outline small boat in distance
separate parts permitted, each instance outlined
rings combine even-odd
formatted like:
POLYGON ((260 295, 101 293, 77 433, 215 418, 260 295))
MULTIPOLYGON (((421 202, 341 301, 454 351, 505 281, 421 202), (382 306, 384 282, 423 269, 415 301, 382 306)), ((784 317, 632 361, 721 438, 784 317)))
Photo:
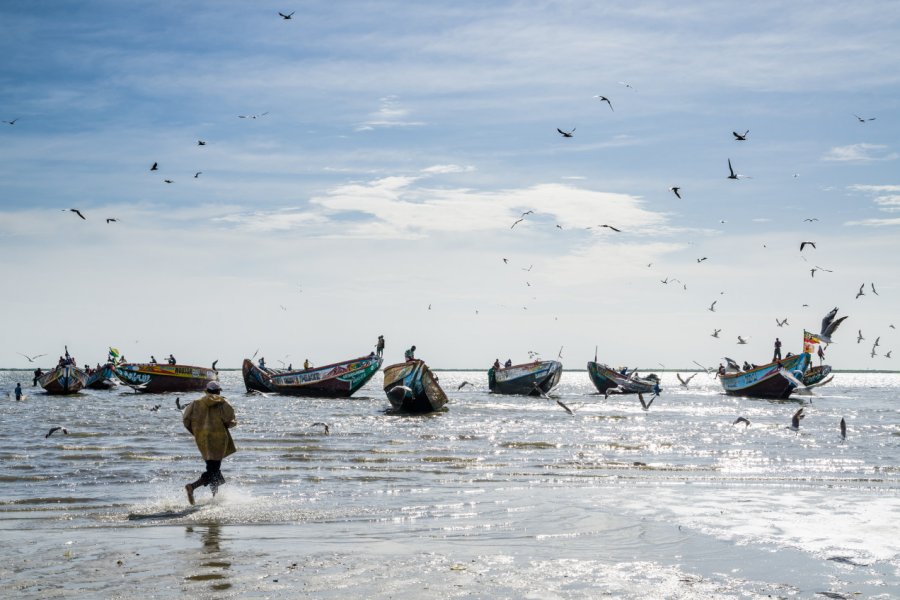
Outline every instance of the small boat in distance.
POLYGON ((593 361, 587 363, 587 370, 592 382, 600 394, 615 393, 620 394, 643 393, 651 393, 655 392, 659 383, 659 378, 656 374, 651 373, 643 377, 638 377, 633 369, 630 375, 626 370, 615 370, 606 365, 593 361))
POLYGON ((560 381, 563 365, 557 361, 539 361, 499 368, 491 367, 488 371, 488 382, 491 393, 518 395, 544 395, 550 392, 560 381))
POLYGON ((114 364, 108 363, 88 373, 87 380, 85 384, 85 388, 99 390, 110 390, 118 385, 113 371, 114 364))
POLYGON ((41 375, 37 380, 38 384, 49 394, 56 395, 66 395, 76 393, 83 389, 88 377, 86 373, 72 364, 63 364, 57 366, 52 370, 41 375))
POLYGON ((244 359, 242 369, 245 386, 248 392, 255 391, 295 396, 331 398, 348 398, 370 380, 380 369, 383 358, 373 354, 368 356, 355 358, 324 366, 298 370, 273 369, 256 365, 249 359, 244 359))
POLYGON ((384 367, 384 389, 394 410, 413 413, 427 413, 441 410, 447 403, 446 395, 439 385, 438 380, 427 366, 424 361, 417 359, 384 367))
POLYGON ((799 354, 789 356, 781 360, 754 367, 745 371, 737 371, 733 368, 719 375, 719 379, 726 394, 762 398, 787 399, 798 386, 797 383, 802 382, 810 360, 810 355, 804 352, 799 354))
POLYGON ((208 383, 212 381, 218 381, 218 372, 210 368, 186 365, 172 364, 140 363, 123 363, 115 366, 112 371, 125 384, 139 391, 148 393, 204 391, 208 383))

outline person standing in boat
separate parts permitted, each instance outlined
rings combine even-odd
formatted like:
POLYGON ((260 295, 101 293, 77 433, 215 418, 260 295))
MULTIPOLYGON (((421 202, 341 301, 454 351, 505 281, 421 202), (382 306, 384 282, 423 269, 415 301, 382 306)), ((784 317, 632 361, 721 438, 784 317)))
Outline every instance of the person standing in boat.
POLYGON ((504 368, 508 368, 512 366, 513 363, 512 362, 510 358, 508 358, 506 362, 504 364, 504 368))
POLYGON ((17 383, 14 392, 16 401, 21 401, 22 396, 23 394, 22 390, 21 385, 18 381, 17 383))
POLYGON ((308 358, 304 360, 304 362, 303 369, 306 370, 310 369, 311 365, 311 364, 308 358))
POLYGON ((781 348, 782 344, 779 338, 777 336, 774 345, 774 352, 772 362, 779 361, 782 359, 781 348))
POLYGON ((266 368, 265 362, 265 358, 263 357, 261 357, 258 362, 258 364, 259 368, 264 369, 266 368))
POLYGON ((412 345, 409 349, 405 351, 404 356, 406 361, 408 362, 416 360, 414 354, 415 354, 416 346, 412 345))
POLYGON ((213 495, 217 493, 219 486, 226 482, 221 473, 221 464, 223 459, 237 451, 229 430, 237 425, 233 408, 221 394, 221 388, 218 382, 212 381, 207 384, 205 395, 189 404, 185 409, 183 415, 183 425, 191 433, 206 464, 206 471, 194 482, 188 483, 185 487, 189 504, 194 505, 194 492, 198 487, 209 486, 213 495))
POLYGON ((376 346, 376 355, 382 358, 385 345, 384 335, 379 335, 376 346))
POLYGON ((169 365, 173 365, 177 364, 177 362, 174 356, 170 353, 169 358, 168 356, 167 361, 169 365))
POLYGON ((501 365, 499 361, 499 358, 495 358, 495 360, 492 367, 495 371, 500 369, 501 367, 501 365))
POLYGON ((39 378, 43 376, 43 372, 41 368, 39 367, 34 370, 33 375, 33 387, 37 385, 37 382, 39 378))

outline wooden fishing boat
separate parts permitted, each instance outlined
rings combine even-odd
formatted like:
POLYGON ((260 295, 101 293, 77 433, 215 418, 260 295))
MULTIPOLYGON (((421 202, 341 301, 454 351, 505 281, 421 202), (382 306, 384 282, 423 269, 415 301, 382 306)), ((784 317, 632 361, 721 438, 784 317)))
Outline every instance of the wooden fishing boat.
POLYGON ((40 376, 37 380, 38 384, 49 394, 60 395, 66 395, 76 393, 83 389, 88 377, 85 372, 73 365, 61 365, 48 372, 40 376))
POLYGON ((534 362, 496 369, 492 367, 488 372, 489 388, 492 393, 519 395, 545 395, 558 384, 562 373, 562 364, 557 361, 534 361, 534 362))
POLYGON ((114 388, 117 384, 113 370, 113 365, 108 363, 89 373, 85 384, 85 388, 99 390, 108 390, 114 388))
POLYGON ((642 377, 636 377, 632 371, 632 375, 624 374, 603 364, 595 362, 587 362, 587 369, 591 380, 599 392, 604 394, 611 393, 625 394, 638 393, 653 393, 659 384, 659 379, 657 375, 652 373, 642 377))
POLYGON ((823 381, 829 376, 832 371, 832 367, 829 365, 819 365, 821 366, 810 367, 804 372, 801 380, 804 385, 808 387, 811 387, 823 385, 829 381, 823 381))
POLYGON ((737 371, 731 370, 718 376, 726 394, 764 398, 787 399, 797 387, 796 381, 801 381, 810 361, 810 355, 804 352, 778 361, 755 367, 746 371, 737 371))
POLYGON ((254 390, 264 392, 295 396, 333 398, 348 398, 370 380, 378 371, 382 364, 382 358, 376 355, 368 355, 324 366, 301 370, 283 370, 260 367, 248 359, 244 359, 242 369, 245 385, 248 392, 254 390))
POLYGON ((125 363, 114 366, 113 372, 124 383, 139 391, 150 393, 203 391, 209 382, 218 380, 218 372, 210 368, 186 365, 178 365, 143 363, 125 363))
POLYGON ((414 360, 396 364, 384 368, 384 389, 394 410, 413 413, 427 413, 437 411, 443 408, 447 402, 446 395, 439 385, 438 380, 422 360, 414 360))

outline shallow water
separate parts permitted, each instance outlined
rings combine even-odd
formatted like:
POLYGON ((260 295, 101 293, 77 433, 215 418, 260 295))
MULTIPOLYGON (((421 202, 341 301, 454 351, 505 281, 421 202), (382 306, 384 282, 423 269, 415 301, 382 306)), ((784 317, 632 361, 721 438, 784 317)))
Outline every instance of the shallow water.
MULTIPOLYGON (((451 401, 446 412, 422 417, 387 415, 380 374, 351 401, 246 396, 239 372, 222 372, 223 387, 239 418, 234 434, 239 451, 222 464, 228 482, 215 499, 198 489, 198 507, 188 507, 182 487, 202 471, 202 462, 174 404, 177 394, 141 395, 128 390, 90 391, 71 397, 50 397, 28 386, 24 403, 0 397, 0 524, 5 542, 0 550, 0 594, 29 597, 128 596, 178 597, 186 592, 203 597, 388 597, 597 598, 823 597, 819 592, 887 598, 900 596, 900 415, 897 410, 898 374, 840 374, 811 399, 780 402, 725 397, 714 379, 700 373, 683 389, 671 373, 662 374, 664 392, 645 413, 634 396, 597 396, 585 372, 566 372, 554 395, 576 412, 572 417, 551 400, 488 395, 483 372, 438 372, 451 401), (798 433, 785 428, 802 401, 807 415, 798 433), (44 436, 53 425, 65 425, 70 435, 44 436), (837 427, 844 416, 849 436, 842 441, 837 427), (751 426, 731 425, 738 414, 749 418, 751 426), (463 379, 476 384, 456 391, 463 379)), ((28 374, 0 371, 0 390, 11 390, 18 379, 30 385, 28 374)))

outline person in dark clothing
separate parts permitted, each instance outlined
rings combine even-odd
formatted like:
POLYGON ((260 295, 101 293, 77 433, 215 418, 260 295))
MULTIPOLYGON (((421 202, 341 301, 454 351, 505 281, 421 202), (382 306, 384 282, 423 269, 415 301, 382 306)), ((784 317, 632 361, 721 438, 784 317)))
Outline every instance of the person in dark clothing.
POLYGON ((42 377, 43 373, 42 369, 39 367, 34 370, 33 375, 33 386, 36 386, 39 378, 42 377))
POLYGON ((170 353, 169 357, 168 357, 167 361, 169 365, 175 365, 177 362, 174 356, 170 353))
POLYGON ((379 358, 383 355, 385 344, 384 336, 379 334, 376 346, 376 353, 379 358))
POLYGON ((22 391, 21 384, 17 382, 15 389, 15 397, 16 401, 21 401, 23 393, 22 391))
POLYGON ((774 362, 782 359, 781 348, 782 344, 779 338, 776 338, 774 345, 774 352, 772 362, 774 362))
POLYGON ((218 382, 212 380, 207 386, 205 395, 187 406, 183 414, 183 425, 193 436, 197 446, 206 464, 206 471, 194 482, 188 483, 185 487, 189 503, 194 505, 194 492, 197 487, 209 486, 214 497, 225 480, 221 473, 221 463, 224 458, 234 453, 236 449, 229 430, 237 424, 233 408, 221 395, 221 388, 218 382))

